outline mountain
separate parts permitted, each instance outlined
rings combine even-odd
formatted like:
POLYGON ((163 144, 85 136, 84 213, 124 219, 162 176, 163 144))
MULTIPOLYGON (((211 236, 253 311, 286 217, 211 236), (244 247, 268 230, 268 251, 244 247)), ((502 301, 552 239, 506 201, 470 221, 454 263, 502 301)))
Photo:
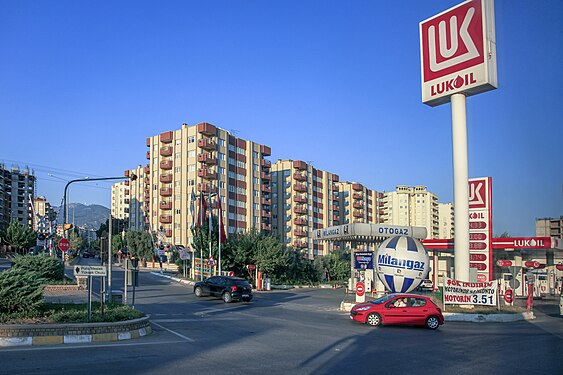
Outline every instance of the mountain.
MULTIPOLYGON (((99 229, 100 225, 108 220, 110 213, 110 209, 103 206, 94 204, 90 205, 85 205, 78 203, 68 203, 68 215, 67 222, 72 223, 77 226, 85 227, 89 229, 99 229)), ((63 214, 58 218, 62 223, 63 214)), ((58 212, 58 207, 54 209, 58 212)))

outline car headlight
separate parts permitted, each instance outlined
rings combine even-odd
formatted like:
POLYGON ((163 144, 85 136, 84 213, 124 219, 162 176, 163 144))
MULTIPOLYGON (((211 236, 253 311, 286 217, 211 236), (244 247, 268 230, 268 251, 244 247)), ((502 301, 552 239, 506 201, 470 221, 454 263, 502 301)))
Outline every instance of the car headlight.
POLYGON ((365 307, 361 307, 356 309, 356 311, 366 311, 370 309, 372 307, 366 306, 365 307))

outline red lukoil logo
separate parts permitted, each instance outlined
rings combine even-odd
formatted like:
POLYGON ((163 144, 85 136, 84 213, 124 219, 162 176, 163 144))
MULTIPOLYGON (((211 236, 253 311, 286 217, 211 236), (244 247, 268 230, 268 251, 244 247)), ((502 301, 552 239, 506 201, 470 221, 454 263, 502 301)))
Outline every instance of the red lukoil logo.
MULTIPOLYGON (((455 73, 479 64, 484 63, 482 17, 482 9, 481 0, 472 0, 462 4, 421 24, 423 60, 423 82, 435 80, 441 77, 455 73)), ((441 94, 476 82, 472 72, 433 84, 430 91, 432 95, 441 94)))
POLYGON ((469 182, 469 208, 472 209, 482 208, 486 208, 487 204, 486 199, 486 180, 473 180, 469 182))

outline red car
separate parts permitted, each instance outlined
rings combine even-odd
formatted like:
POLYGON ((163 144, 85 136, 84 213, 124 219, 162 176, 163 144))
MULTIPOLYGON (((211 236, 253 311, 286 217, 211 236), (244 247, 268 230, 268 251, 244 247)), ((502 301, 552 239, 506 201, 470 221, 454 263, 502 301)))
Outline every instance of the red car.
POLYGON ((413 294, 390 294, 370 302, 362 303, 355 305, 350 312, 350 318, 356 321, 374 326, 385 324, 418 325, 425 326, 434 330, 444 324, 444 320, 441 309, 430 299, 424 296, 413 294))

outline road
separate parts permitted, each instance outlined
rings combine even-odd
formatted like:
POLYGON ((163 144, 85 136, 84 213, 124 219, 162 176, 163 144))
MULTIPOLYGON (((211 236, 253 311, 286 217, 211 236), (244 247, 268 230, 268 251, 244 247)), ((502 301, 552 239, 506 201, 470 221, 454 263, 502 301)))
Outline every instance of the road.
MULTIPOLYGON (((151 316, 154 334, 139 339, 113 343, 62 345, 47 347, 10 348, 0 349, 0 374, 185 374, 341 374, 346 373, 371 374, 380 372, 434 374, 560 374, 563 352, 563 319, 541 315, 536 322, 488 323, 448 322, 435 332, 424 328, 387 326, 374 328, 352 322, 346 314, 337 310, 344 295, 343 290, 320 289, 296 289, 288 291, 256 292, 254 302, 225 304, 219 299, 206 298, 196 299, 190 287, 143 270, 136 298, 136 307, 151 316)), ((123 272, 115 269, 114 274, 118 280, 123 272)))

